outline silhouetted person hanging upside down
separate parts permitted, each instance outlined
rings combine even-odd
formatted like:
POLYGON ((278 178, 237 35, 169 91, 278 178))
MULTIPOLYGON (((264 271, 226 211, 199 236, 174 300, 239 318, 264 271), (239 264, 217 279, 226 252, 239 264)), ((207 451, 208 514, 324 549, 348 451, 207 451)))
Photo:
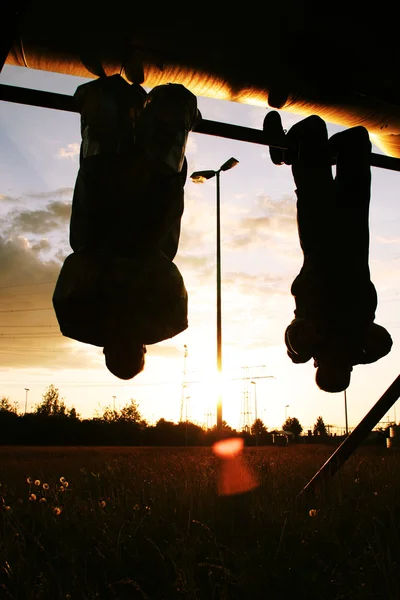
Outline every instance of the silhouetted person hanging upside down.
POLYGON ((53 297, 54 308, 63 334, 79 341, 103 347, 107 368, 120 379, 130 379, 143 370, 146 346, 173 337, 187 328, 187 294, 181 274, 173 262, 178 248, 184 203, 184 189, 187 173, 185 151, 188 134, 200 117, 196 97, 182 85, 170 84, 156 87, 148 95, 139 84, 129 85, 119 74, 108 77, 103 77, 78 87, 75 97, 81 116, 81 142, 80 166, 74 191, 70 228, 70 242, 73 252, 64 262, 53 297))
POLYGON ((270 147, 270 156, 274 163, 291 165, 296 188, 298 232, 304 259, 302 269, 290 288, 296 304, 295 318, 286 329, 285 338, 288 355, 294 363, 305 363, 314 358, 317 385, 326 392, 340 392, 348 387, 353 366, 375 362, 390 352, 393 342, 387 330, 374 323, 377 300, 376 290, 370 279, 369 262, 369 212, 371 179, 370 166, 371 143, 365 127, 355 127, 333 135, 329 140, 325 122, 317 116, 311 116, 294 125, 287 134, 283 131, 279 113, 272 111, 264 119, 264 129, 267 143, 278 145, 289 150, 270 147), (332 157, 336 158, 336 177, 332 178, 332 157))

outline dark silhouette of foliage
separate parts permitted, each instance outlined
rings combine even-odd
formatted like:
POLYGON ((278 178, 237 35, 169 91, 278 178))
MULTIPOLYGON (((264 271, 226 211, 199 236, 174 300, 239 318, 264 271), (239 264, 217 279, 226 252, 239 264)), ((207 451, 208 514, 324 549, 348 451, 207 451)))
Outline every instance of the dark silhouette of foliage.
POLYGON ((283 431, 291 432, 296 440, 301 433, 302 433, 303 429, 298 419, 294 417, 288 417, 282 427, 283 431))
POLYGON ((314 425, 313 430, 314 435, 325 436, 327 435, 327 430, 323 419, 322 416, 319 416, 316 421, 314 425))

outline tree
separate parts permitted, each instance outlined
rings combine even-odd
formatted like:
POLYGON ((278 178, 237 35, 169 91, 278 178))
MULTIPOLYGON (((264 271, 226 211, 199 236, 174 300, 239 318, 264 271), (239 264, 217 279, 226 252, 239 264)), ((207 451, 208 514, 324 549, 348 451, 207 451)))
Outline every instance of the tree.
POLYGON ((43 394, 42 397, 42 402, 36 406, 35 413, 42 416, 66 416, 67 411, 64 399, 60 399, 59 390, 52 384, 50 384, 43 394))
POLYGON ((122 408, 119 414, 119 420, 126 423, 141 425, 145 423, 144 419, 143 419, 139 409, 137 401, 131 398, 128 404, 122 408))
POLYGON ((70 408, 72 409, 67 410, 67 414, 70 419, 74 419, 76 420, 80 419, 80 414, 76 411, 75 407, 70 408))
POLYGON ((251 434, 260 436, 267 433, 267 429, 261 419, 257 418, 254 422, 251 427, 251 434))
POLYGON ((298 419, 294 417, 288 417, 282 427, 283 431, 287 431, 292 433, 295 439, 300 435, 303 430, 303 428, 300 423, 298 419))
MULTIPOLYGON (((228 421, 223 420, 222 423, 222 431, 228 433, 233 432, 237 433, 236 432, 227 422, 228 421)), ((210 429, 213 431, 217 431, 217 426, 216 424, 210 429)))
POLYGON ((103 413, 100 417, 100 420, 104 421, 108 423, 117 422, 119 419, 119 412, 107 405, 103 411, 103 413))
POLYGON ((7 397, 3 396, 0 400, 0 412, 5 412, 17 414, 17 410, 16 407, 11 404, 9 397, 7 397))
POLYGON ((313 431, 314 435, 325 436, 327 435, 327 432, 325 424, 323 419, 322 416, 319 416, 316 421, 314 425, 313 431))

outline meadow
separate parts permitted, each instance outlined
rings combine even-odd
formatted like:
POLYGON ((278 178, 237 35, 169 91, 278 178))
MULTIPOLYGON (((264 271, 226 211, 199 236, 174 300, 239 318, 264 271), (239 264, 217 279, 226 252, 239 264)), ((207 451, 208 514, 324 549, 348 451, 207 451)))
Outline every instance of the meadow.
POLYGON ((0 600, 189 599, 282 599, 291 598, 312 600, 377 599, 395 600, 400 598, 400 455, 397 450, 366 446, 358 450, 328 484, 306 500, 296 502, 296 496, 332 452, 332 447, 316 445, 292 445, 285 447, 246 448, 242 457, 259 481, 259 486, 250 493, 220 497, 216 491, 222 464, 210 448, 54 447, 0 447, 0 600))

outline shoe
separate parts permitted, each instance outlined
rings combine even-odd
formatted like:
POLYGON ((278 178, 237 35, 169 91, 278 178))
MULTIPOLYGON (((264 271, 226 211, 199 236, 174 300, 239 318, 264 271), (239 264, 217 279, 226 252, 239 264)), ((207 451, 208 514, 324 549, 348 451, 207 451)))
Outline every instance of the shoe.
POLYGON ((367 329, 365 333, 364 342, 362 348, 362 356, 359 361, 359 364, 369 364, 377 361, 389 353, 393 345, 393 341, 390 335, 386 329, 378 324, 372 323, 367 329))
POLYGON ((272 162, 276 165, 280 165, 285 164, 285 155, 284 150, 286 147, 285 133, 283 129, 280 114, 276 111, 269 111, 264 119, 263 126, 264 137, 266 142, 269 146, 269 151, 272 162))
POLYGON ((308 330, 307 324, 303 321, 295 318, 285 331, 285 342, 287 349, 287 354, 294 364, 300 364, 308 362, 313 356, 313 350, 314 350, 312 342, 307 336, 308 330))

